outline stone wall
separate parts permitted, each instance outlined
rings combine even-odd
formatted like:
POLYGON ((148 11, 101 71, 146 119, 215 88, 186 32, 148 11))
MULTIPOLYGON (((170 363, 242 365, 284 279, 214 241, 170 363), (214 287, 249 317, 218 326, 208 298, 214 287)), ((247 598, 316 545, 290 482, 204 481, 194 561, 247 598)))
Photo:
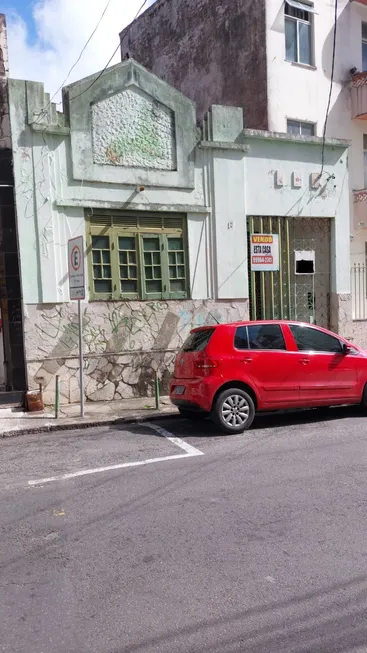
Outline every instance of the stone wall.
POLYGON ((219 3, 212 0, 159 0, 121 34, 121 55, 123 60, 127 53, 157 75, 182 92, 196 103, 198 116, 200 121, 213 103, 244 108, 246 126, 259 129, 268 129, 267 94, 265 0, 223 0, 219 3))
MULTIPOLYGON (((248 302, 190 301, 152 302, 92 302, 84 306, 83 323, 85 350, 85 396, 89 401, 108 400, 141 396, 151 396, 154 392, 154 371, 158 371, 162 392, 167 392, 169 379, 172 372, 175 355, 192 327, 248 319, 248 302)), ((42 383, 45 390, 45 400, 48 405, 54 403, 55 374, 60 375, 62 403, 73 403, 79 401, 78 323, 76 304, 28 305, 26 309, 25 331, 28 378, 30 390, 42 383)))
POLYGON ((352 320, 352 296, 349 294, 343 294, 339 295, 333 294, 331 298, 331 329, 333 330, 346 339, 362 348, 367 350, 367 320, 352 320))
POLYGON ((349 339, 360 347, 367 350, 367 320, 359 320, 357 321, 353 321, 353 337, 349 339))
POLYGON ((331 309, 330 322, 330 328, 332 330, 348 340, 358 343, 355 338, 356 334, 354 324, 355 324, 352 320, 352 298, 350 294, 340 294, 332 293, 330 305, 331 309))

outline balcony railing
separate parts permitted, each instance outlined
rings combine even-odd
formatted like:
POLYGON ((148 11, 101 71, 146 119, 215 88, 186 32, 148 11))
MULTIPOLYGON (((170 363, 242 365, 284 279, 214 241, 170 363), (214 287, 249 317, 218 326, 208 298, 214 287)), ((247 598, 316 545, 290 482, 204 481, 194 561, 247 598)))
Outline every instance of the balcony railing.
POLYGON ((357 73, 353 76, 351 84, 351 97, 352 115, 352 119, 367 119, 367 72, 363 72, 361 73, 357 73))
POLYGON ((365 264, 354 264, 351 269, 351 285, 352 307, 352 315, 354 320, 362 320, 367 319, 367 287, 366 278, 367 270, 365 264))

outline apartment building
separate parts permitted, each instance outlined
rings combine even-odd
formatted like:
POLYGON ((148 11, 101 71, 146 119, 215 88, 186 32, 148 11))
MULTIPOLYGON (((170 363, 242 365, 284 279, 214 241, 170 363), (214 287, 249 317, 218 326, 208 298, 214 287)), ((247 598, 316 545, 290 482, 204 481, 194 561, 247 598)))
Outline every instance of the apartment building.
MULTIPOLYGON (((315 0, 311 2, 292 0, 221 0, 159 0, 121 34, 121 55, 133 57, 197 102, 198 116, 202 117, 212 103, 229 104, 243 107, 246 127, 265 129, 276 132, 286 132, 307 138, 323 136, 326 121, 326 136, 347 139, 352 143, 349 152, 350 217, 350 242, 345 243, 351 254, 351 290, 353 302, 353 318, 367 319, 366 280, 367 228, 367 0, 315 0)), ((321 155, 319 165, 323 180, 329 177, 321 155)))

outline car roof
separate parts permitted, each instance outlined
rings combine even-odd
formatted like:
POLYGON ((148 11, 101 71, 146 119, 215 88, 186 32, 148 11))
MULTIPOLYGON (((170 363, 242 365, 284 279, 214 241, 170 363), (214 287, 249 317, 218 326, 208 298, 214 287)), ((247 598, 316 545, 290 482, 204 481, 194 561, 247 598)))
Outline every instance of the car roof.
POLYGON ((270 320, 250 320, 240 321, 225 323, 220 323, 200 326, 200 327, 193 328, 191 332, 195 332, 207 329, 231 327, 250 326, 262 325, 277 324, 282 324, 287 325, 287 324, 307 326, 312 327, 326 331, 328 330, 318 326, 307 322, 303 322, 295 320, 270 320))

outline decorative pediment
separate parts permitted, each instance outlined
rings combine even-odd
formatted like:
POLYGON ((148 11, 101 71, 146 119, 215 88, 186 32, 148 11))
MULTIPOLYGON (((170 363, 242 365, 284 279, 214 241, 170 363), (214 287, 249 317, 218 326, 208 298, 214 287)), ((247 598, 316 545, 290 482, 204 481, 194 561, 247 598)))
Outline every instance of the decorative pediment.
POLYGON ((94 163, 101 165, 110 165, 157 170, 176 170, 176 145, 174 112, 149 96, 137 87, 132 87, 92 105, 92 135, 94 163))
POLYGON ((154 186, 194 188, 193 150, 195 146, 196 126, 194 103, 131 59, 109 69, 101 76, 96 75, 66 87, 63 92, 64 103, 70 122, 72 167, 74 179, 78 180, 124 184, 142 184, 154 186))

